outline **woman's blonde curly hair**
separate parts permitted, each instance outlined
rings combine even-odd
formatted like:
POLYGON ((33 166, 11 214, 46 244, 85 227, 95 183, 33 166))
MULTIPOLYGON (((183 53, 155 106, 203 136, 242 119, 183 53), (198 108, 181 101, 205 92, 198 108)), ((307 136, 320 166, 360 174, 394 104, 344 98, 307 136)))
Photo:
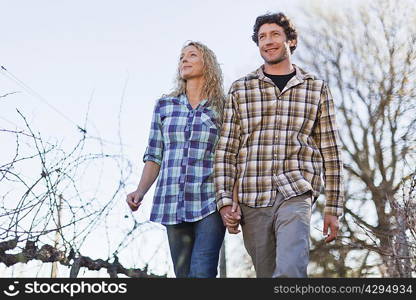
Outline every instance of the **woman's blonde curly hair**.
MULTIPOLYGON (((221 69, 214 52, 205 45, 199 42, 193 41, 187 41, 183 47, 181 53, 187 46, 194 46, 201 52, 204 65, 204 77, 205 81, 202 90, 203 97, 207 98, 210 105, 218 114, 218 124, 222 123, 223 109, 224 101, 225 97, 223 89, 223 78, 221 69)), ((173 91, 167 96, 177 97, 182 94, 186 94, 186 80, 182 79, 180 75, 179 66, 175 80, 175 86, 173 91)))

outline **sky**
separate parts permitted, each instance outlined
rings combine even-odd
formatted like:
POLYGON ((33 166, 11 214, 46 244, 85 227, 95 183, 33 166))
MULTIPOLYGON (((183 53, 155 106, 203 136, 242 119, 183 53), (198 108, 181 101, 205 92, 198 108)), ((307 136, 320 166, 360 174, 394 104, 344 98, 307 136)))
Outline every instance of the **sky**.
MULTIPOLYGON (((203 42, 215 52, 223 70, 226 91, 232 81, 257 67, 261 62, 256 46, 250 39, 252 26, 257 15, 284 7, 293 8, 293 1, 131 1, 8 1, 0 0, 2 14, 0 32, 1 39, 0 64, 66 115, 75 125, 83 122, 88 103, 92 97, 90 120, 102 134, 109 138, 115 134, 114 110, 118 110, 123 89, 127 81, 124 103, 125 112, 122 116, 123 136, 129 145, 138 150, 142 141, 141 134, 134 128, 139 124, 147 124, 155 101, 160 95, 171 90, 180 49, 186 40, 195 40, 203 42)), ((59 135, 64 130, 71 130, 74 124, 57 114, 42 102, 27 96, 23 91, 2 103, 2 116, 12 122, 15 107, 19 107, 35 121, 39 121, 38 128, 51 130, 51 135, 59 135), (52 132, 49 125, 52 120, 57 125, 52 132), (44 119, 45 114, 49 118, 45 127, 44 119)), ((16 85, 2 75, 0 90, 5 93, 21 90, 16 85)))
MULTIPOLYGON (((32 126, 46 138, 59 140, 63 146, 70 145, 80 136, 76 125, 83 126, 88 110, 88 122, 86 128, 89 135, 101 137, 116 144, 122 139, 124 155, 133 162, 133 176, 128 180, 132 191, 137 184, 143 167, 142 158, 146 146, 154 103, 163 94, 172 90, 180 49, 187 40, 201 41, 214 51, 223 71, 225 92, 234 80, 256 69, 262 62, 257 47, 251 39, 252 27, 257 16, 268 12, 283 11, 296 22, 299 21, 299 8, 309 1, 297 0, 286 1, 282 0, 233 1, 229 0, 200 1, 180 0, 173 1, 93 0, 54 1, 50 0, 25 1, 12 1, 0 0, 0 65, 8 70, 0 72, 0 95, 17 92, 0 99, 0 128, 24 128, 23 122, 16 112, 16 108, 26 116, 32 126)), ((148 217, 153 190, 146 197, 143 211, 133 217, 144 220, 148 217)), ((9 141, 1 140, 0 155, 10 156, 14 144, 9 141)), ((96 243, 92 243, 86 253, 100 253, 96 243)), ((106 173, 103 185, 117 178, 106 173)), ((119 207, 120 215, 127 210, 127 206, 119 207)), ((164 248, 163 234, 157 238, 164 248)), ((168 259, 162 255, 162 260, 168 259)))
POLYGON ((268 11, 295 11, 297 1, 98 1, 10 1, 0 0, 2 15, 0 22, 0 65, 37 93, 35 97, 23 89, 3 71, 0 77, 0 94, 19 92, 1 100, 0 126, 12 126, 21 125, 16 111, 17 107, 41 133, 53 137, 67 137, 72 135, 78 125, 83 125, 87 110, 89 125, 87 129, 91 135, 99 135, 110 141, 118 141, 119 125, 126 152, 138 163, 145 149, 152 110, 156 99, 172 89, 180 49, 187 40, 196 40, 204 43, 215 52, 223 70, 225 91, 227 91, 232 81, 257 68, 262 63, 256 46, 250 39, 252 27, 257 16, 268 11), (121 112, 119 121, 119 110, 122 103, 121 112))

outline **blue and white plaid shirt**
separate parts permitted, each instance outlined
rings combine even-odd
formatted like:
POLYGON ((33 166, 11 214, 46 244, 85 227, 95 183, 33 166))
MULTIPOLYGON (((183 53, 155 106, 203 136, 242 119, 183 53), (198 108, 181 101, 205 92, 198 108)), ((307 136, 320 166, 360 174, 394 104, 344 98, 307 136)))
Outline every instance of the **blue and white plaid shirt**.
POLYGON ((150 132, 149 142, 143 159, 144 163, 149 160, 158 163, 161 167, 155 191, 150 220, 167 225, 185 222, 192 222, 202 219, 216 210, 215 194, 212 173, 215 147, 219 136, 219 130, 216 125, 217 113, 209 107, 206 98, 193 110, 185 94, 178 97, 163 97, 156 102, 150 132))

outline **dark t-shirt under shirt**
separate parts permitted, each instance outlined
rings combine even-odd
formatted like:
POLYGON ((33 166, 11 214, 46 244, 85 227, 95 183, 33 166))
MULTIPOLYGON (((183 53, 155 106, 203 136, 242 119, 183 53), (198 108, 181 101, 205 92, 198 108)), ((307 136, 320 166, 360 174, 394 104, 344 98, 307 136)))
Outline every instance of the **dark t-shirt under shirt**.
POLYGON ((273 75, 265 73, 263 74, 267 77, 270 78, 279 89, 281 92, 287 83, 296 73, 296 71, 291 72, 293 73, 282 75, 273 75))

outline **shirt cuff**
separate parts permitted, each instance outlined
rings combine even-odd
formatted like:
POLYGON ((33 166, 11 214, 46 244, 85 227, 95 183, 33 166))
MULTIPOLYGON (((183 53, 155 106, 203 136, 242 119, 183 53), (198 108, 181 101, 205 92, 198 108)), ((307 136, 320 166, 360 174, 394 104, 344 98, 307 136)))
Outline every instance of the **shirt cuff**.
POLYGON ((162 163, 161 159, 159 159, 149 154, 145 154, 147 155, 144 155, 143 160, 144 164, 147 161, 152 161, 156 163, 157 163, 160 167, 162 163))
POLYGON ((324 215, 331 215, 336 216, 338 217, 343 215, 343 208, 339 207, 330 207, 326 206, 324 209, 324 215))
POLYGON ((230 193, 224 192, 222 193, 218 193, 217 196, 216 200, 218 212, 222 207, 234 204, 230 193))

